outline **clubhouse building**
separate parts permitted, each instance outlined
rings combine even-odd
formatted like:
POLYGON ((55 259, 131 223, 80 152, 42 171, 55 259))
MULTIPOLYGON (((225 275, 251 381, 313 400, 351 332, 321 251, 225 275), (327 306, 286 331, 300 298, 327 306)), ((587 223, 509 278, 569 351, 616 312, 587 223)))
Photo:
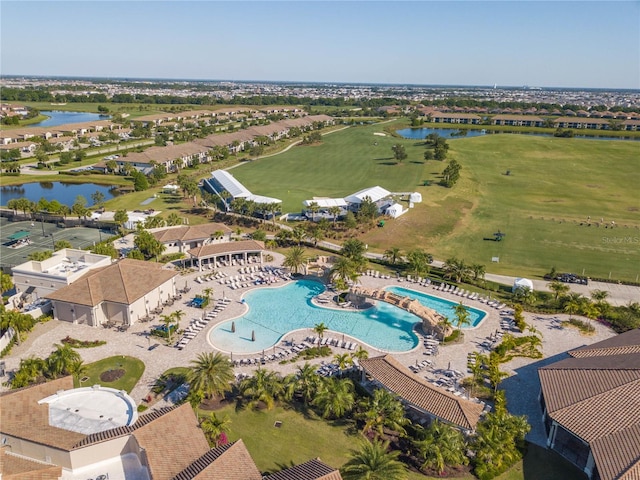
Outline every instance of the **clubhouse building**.
POLYGON ((178 406, 159 408, 138 416, 135 405, 127 394, 98 386, 73 389, 73 377, 67 376, 49 382, 7 392, 0 396, 0 471, 5 480, 72 480, 83 479, 108 480, 282 480, 297 479, 320 480, 342 480, 339 472, 318 460, 314 460, 265 476, 261 474, 242 440, 210 448, 193 409, 188 402, 178 406))
POLYGON ((570 351, 567 358, 538 369, 541 386, 540 400, 547 437, 547 446, 561 455, 582 470, 592 480, 628 480, 640 478, 640 329, 635 329, 600 342, 570 351))

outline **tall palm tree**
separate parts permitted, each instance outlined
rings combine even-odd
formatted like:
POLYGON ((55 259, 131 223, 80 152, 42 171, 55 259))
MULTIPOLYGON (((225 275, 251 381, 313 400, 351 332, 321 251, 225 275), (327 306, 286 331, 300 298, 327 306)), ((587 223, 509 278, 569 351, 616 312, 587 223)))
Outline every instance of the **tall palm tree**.
POLYGON ((600 312, 600 314, 604 314, 609 310, 610 304, 605 300, 609 297, 609 292, 602 290, 592 290, 591 293, 591 297, 593 301, 594 301, 600 312))
POLYGON ((384 258, 388 260, 394 266, 397 262, 402 257, 400 248, 396 247, 391 247, 384 252, 384 258))
POLYGON ((303 225, 296 225, 291 232, 292 239, 297 242, 297 245, 300 246, 302 242, 303 242, 307 235, 307 231, 303 225))
POLYGON ((328 212, 332 215, 333 225, 334 229, 338 217, 341 211, 341 208, 337 206, 331 206, 333 207, 329 207, 328 212))
POLYGON ((9 311, 3 311, 0 317, 0 329, 5 330, 12 328, 14 329, 17 346, 21 344, 21 333, 31 329, 34 323, 32 317, 16 311, 11 310, 9 311))
POLYGON ((474 277, 474 281, 476 281, 479 279, 484 279, 484 277, 486 273, 486 269, 485 265, 481 264, 473 264, 469 267, 472 272, 474 277))
POLYGON ((459 283, 466 278, 469 274, 469 267, 465 264, 463 260, 460 260, 454 257, 450 257, 452 258, 447 259, 444 265, 444 277, 446 278, 455 279, 455 283, 459 283))
POLYGON ((312 221, 315 221, 315 214, 319 212, 320 208, 317 202, 309 202, 311 203, 307 206, 307 210, 312 214, 312 221))
POLYGON ((557 302, 560 296, 564 295, 570 291, 570 287, 563 283, 558 280, 553 280, 546 285, 554 294, 554 301, 557 302))
POLYGON ((321 383, 321 378, 318 374, 315 367, 307 362, 303 366, 299 366, 297 371, 295 374, 295 389, 301 397, 305 405, 308 405, 314 397, 321 383))
POLYGON ((322 339, 325 331, 329 329, 328 328, 324 323, 325 322, 321 322, 321 323, 314 325, 313 329, 315 333, 319 336, 320 339, 322 339))
POLYGON ((415 443, 420 455, 424 462, 421 468, 436 468, 439 474, 443 474, 446 466, 456 466, 465 465, 469 462, 465 452, 467 447, 464 438, 460 432, 441 422, 434 420, 426 430, 426 438, 415 443))
POLYGON ((342 288, 346 288, 348 282, 350 281, 355 282, 359 276, 354 263, 349 259, 341 256, 333 265, 330 271, 330 276, 336 283, 340 283, 342 288))
POLYGON ((185 312, 179 309, 172 313, 173 318, 174 317, 176 325, 179 326, 179 325, 181 318, 185 316, 186 314, 185 312))
POLYGON ((351 411, 353 408, 355 400, 353 383, 348 379, 338 379, 334 377, 328 377, 323 382, 321 387, 318 391, 312 404, 320 409, 323 418, 340 418, 351 411))
POLYGON ((217 395, 222 395, 226 392, 231 390, 231 384, 235 378, 232 366, 227 357, 219 353, 206 352, 199 354, 196 360, 191 361, 191 369, 188 375, 190 390, 202 392, 207 399, 217 395))
POLYGON ((470 394, 472 396, 474 396, 475 389, 481 376, 484 366, 487 362, 487 357, 483 355, 478 352, 473 352, 473 362, 469 364, 469 369, 472 375, 472 382, 470 394))
POLYGON ((271 410, 277 400, 284 396, 285 392, 283 380, 278 373, 260 368, 254 374, 254 375, 243 380, 240 384, 240 390, 243 396, 252 399, 247 403, 253 408, 257 407, 260 402, 264 403, 268 410, 271 410))
POLYGON ((369 352, 361 346, 359 346, 356 350, 351 353, 351 357, 360 361, 360 360, 367 359, 369 356, 369 352))
POLYGON ((404 426, 408 424, 409 420, 405 417, 405 411, 402 404, 396 395, 382 388, 379 388, 374 391, 372 396, 364 399, 359 402, 359 413, 357 417, 364 421, 363 434, 373 435, 378 438, 382 438, 385 428, 403 435, 405 434, 404 426))
POLYGON ((24 387, 34 382, 44 375, 44 373, 47 368, 46 361, 40 358, 34 357, 29 357, 20 360, 19 368, 15 374, 11 381, 11 387, 14 389, 24 387))
POLYGON ((454 312, 456 317, 456 326, 461 333, 462 326, 463 327, 470 324, 471 322, 470 314, 466 307, 464 306, 462 302, 458 302, 460 303, 454 308, 454 312))
POLYGON ((174 318, 172 314, 168 314, 170 315, 161 315, 160 317, 160 321, 164 324, 165 328, 167 344, 171 344, 172 342, 172 337, 173 331, 172 326, 174 323, 174 318))
POLYGON ((359 450, 352 450, 350 458, 341 469, 341 474, 344 480, 405 480, 407 477, 407 467, 398 459, 400 451, 389 451, 389 442, 383 442, 375 441, 373 442, 363 441, 359 450))
POLYGON ((334 355, 333 360, 334 363, 337 364, 340 370, 344 370, 348 368, 348 367, 352 365, 352 358, 348 353, 344 353, 342 354, 338 354, 334 355))
POLYGON ((299 273, 299 269, 306 263, 307 259, 304 248, 300 246, 295 246, 290 248, 285 255, 285 258, 282 265, 288 268, 295 274, 299 273))
POLYGON ((571 320, 572 319, 572 315, 578 313, 579 309, 580 311, 581 302, 575 299, 569 299, 565 304, 563 309, 565 312, 569 314, 569 319, 571 320))

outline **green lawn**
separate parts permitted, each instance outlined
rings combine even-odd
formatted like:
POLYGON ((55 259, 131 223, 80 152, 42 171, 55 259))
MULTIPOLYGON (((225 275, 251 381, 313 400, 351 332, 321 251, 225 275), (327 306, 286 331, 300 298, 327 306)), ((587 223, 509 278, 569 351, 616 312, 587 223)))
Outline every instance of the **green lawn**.
MULTIPOLYGON (((271 411, 261 410, 236 409, 235 404, 216 411, 218 418, 228 417, 231 421, 229 441, 242 439, 261 472, 272 472, 319 457, 324 462, 338 469, 348 460, 350 450, 356 448, 360 438, 359 434, 347 425, 333 424, 318 418, 312 412, 307 415, 296 411, 278 406, 271 411), (282 426, 278 428, 274 427, 275 421, 282 421, 282 426)), ((556 454, 531 444, 524 458, 496 480, 539 480, 548 479, 581 480, 585 478, 574 467, 556 454)), ((432 478, 410 471, 409 480, 429 480, 432 478)), ((475 476, 467 475, 460 480, 473 480, 475 476)), ((207 415, 208 411, 200 411, 202 415, 207 415)))
POLYGON ((455 158, 463 167, 461 180, 452 190, 435 185, 421 186, 426 179, 436 183, 445 165, 437 161, 423 162, 423 142, 372 135, 382 131, 382 125, 353 128, 324 137, 322 144, 316 146, 296 147, 278 156, 251 162, 233 170, 233 174, 253 192, 283 199, 284 211, 299 211, 303 200, 318 196, 344 196, 366 187, 379 185, 391 191, 420 191, 425 201, 409 213, 361 237, 373 251, 383 251, 392 244, 406 250, 420 246, 442 259, 455 255, 471 263, 483 263, 494 273, 540 276, 554 266, 560 271, 569 271, 594 277, 633 280, 640 272, 640 251, 638 244, 640 225, 637 186, 640 182, 640 145, 636 142, 502 135, 450 140, 449 158, 455 158), (399 164, 391 158, 391 146, 399 141, 405 146, 409 157, 399 164), (616 228, 578 226, 588 218, 616 222, 616 228), (484 241, 498 230, 507 234, 503 242, 484 241), (499 257, 499 263, 491 264, 492 257, 499 257))
POLYGON ((81 378, 85 376, 90 378, 81 383, 77 380, 74 381, 76 387, 83 386, 91 386, 96 384, 130 392, 134 387, 142 375, 145 369, 144 363, 137 358, 125 356, 112 356, 86 365, 87 368, 85 374, 81 378), (104 372, 111 370, 117 370, 124 369, 126 373, 119 379, 112 382, 105 382, 100 379, 100 375, 104 372))

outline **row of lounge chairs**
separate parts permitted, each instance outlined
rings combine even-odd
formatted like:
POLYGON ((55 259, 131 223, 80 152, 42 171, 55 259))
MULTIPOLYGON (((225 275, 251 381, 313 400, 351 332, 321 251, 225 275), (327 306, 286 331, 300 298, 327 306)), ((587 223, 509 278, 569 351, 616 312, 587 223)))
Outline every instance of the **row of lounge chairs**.
POLYGON ((223 278, 227 276, 227 274, 221 271, 217 271, 217 272, 209 274, 196 277, 195 281, 200 284, 210 281, 218 280, 223 278))
POLYGON ((416 283, 422 286, 427 286, 431 285, 431 280, 428 278, 424 278, 419 276, 415 277, 411 275, 407 275, 406 280, 408 282, 416 283))
POLYGON ((188 327, 184 331, 182 338, 176 343, 175 347, 181 350, 193 339, 197 336, 200 331, 203 330, 210 321, 218 316, 218 314, 222 312, 231 301, 232 300, 224 298, 218 300, 215 305, 213 310, 206 315, 203 319, 194 319, 188 327))
POLYGON ((263 365, 269 362, 278 361, 282 360, 292 355, 296 355, 311 346, 306 342, 302 342, 298 344, 291 346, 273 354, 265 355, 258 357, 234 360, 233 362, 234 366, 240 366, 263 365))
POLYGON ((331 346, 348 350, 352 351, 356 350, 359 344, 355 342, 346 341, 333 338, 324 337, 322 338, 313 336, 307 338, 307 341, 313 345, 318 346, 331 346))
POLYGON ((376 270, 368 270, 364 273, 366 273, 366 275, 371 276, 375 278, 389 279, 391 278, 390 275, 384 274, 376 270))
POLYGON ((433 363, 432 362, 431 360, 426 359, 421 362, 417 362, 416 365, 409 365, 409 369, 414 373, 418 373, 423 369, 431 367, 433 363))

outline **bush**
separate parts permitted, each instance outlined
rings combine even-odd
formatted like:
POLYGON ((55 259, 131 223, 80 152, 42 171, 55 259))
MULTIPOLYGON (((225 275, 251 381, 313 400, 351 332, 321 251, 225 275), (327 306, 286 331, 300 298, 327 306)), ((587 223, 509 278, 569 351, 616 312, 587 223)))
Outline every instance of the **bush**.
POLYGON ((87 341, 83 341, 67 336, 61 340, 62 343, 70 346, 73 348, 89 348, 101 346, 106 344, 108 342, 101 340, 87 341))
POLYGON ((567 321, 568 322, 562 322, 576 327, 583 333, 594 333, 595 331, 595 327, 590 323, 588 323, 577 318, 572 318, 567 321))

